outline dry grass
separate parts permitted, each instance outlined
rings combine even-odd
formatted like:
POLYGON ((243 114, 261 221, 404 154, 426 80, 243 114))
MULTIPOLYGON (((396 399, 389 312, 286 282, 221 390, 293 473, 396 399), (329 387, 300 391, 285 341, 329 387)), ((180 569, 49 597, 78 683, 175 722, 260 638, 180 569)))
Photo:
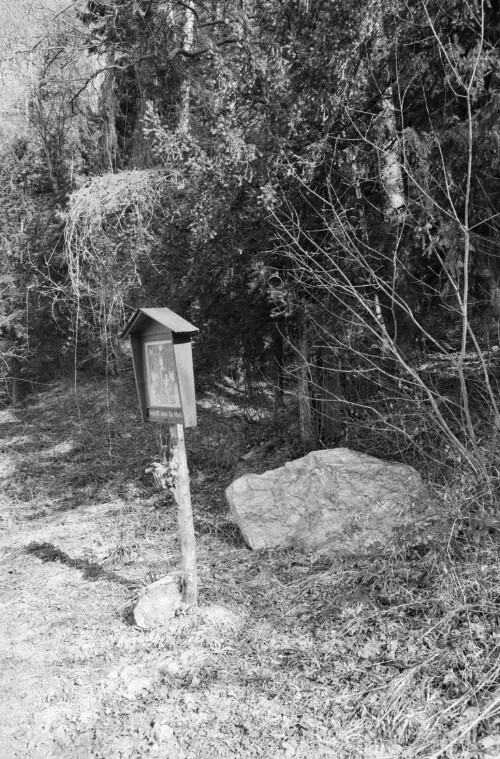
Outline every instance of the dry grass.
MULTIPOLYGON (((20 586, 4 585, 13 649, 2 688, 26 723, 25 738, 8 733, 9 757, 104 757, 164 756, 189 759, 247 757, 297 759, 479 758, 500 756, 500 569, 495 527, 478 532, 472 521, 460 517, 460 492, 454 493, 453 519, 444 516, 433 542, 411 547, 402 545, 399 554, 347 561, 306 556, 293 551, 249 552, 226 512, 222 493, 233 471, 226 458, 236 457, 257 439, 255 428, 202 409, 199 426, 188 438, 199 557, 201 612, 179 616, 169 628, 143 632, 127 625, 127 609, 144 585, 161 575, 180 571, 175 510, 168 496, 156 493, 144 470, 160 449, 160 428, 138 425, 133 384, 93 382, 78 388, 76 397, 68 385, 60 384, 20 413, 21 423, 4 426, 3 452, 15 466, 4 479, 9 498, 0 535, 8 550, 1 564, 7 578, 12 569, 20 586), (34 646, 27 649, 22 636, 29 634, 34 646)), ((14 729, 16 713, 5 722, 14 729)))
POLYGON ((126 306, 134 290, 141 285, 144 260, 148 258, 159 242, 154 226, 155 215, 162 201, 166 180, 163 172, 151 169, 125 171, 96 177, 71 194, 65 220, 65 259, 67 264, 69 284, 65 297, 72 302, 75 315, 75 334, 85 334, 89 324, 93 326, 88 336, 95 338, 96 329, 101 343, 102 355, 111 359, 116 349, 116 334, 125 320, 126 306))

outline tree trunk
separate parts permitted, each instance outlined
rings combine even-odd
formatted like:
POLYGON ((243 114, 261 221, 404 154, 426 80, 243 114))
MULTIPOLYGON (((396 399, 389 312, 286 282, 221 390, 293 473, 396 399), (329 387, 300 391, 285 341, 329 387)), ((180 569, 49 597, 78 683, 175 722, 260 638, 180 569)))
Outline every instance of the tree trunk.
POLYGON ((383 127, 384 143, 382 150, 381 167, 381 180, 387 197, 386 210, 386 218, 390 221, 394 219, 398 219, 406 203, 405 199, 403 171, 400 159, 399 138, 397 131, 396 115, 392 91, 389 87, 382 97, 380 118, 383 127))
POLYGON ((275 415, 284 408, 284 373, 283 369, 284 365, 284 360, 283 337, 279 329, 276 329, 273 339, 273 363, 274 385, 274 411, 275 415))
POLYGON ((341 386, 338 359, 332 349, 327 346, 321 346, 318 351, 317 361, 318 369, 319 398, 317 404, 319 438, 323 444, 330 444, 340 436, 341 412, 343 397, 343 392, 341 386))
MULTIPOLYGON (((190 128, 190 105, 191 85, 189 75, 189 65, 187 61, 186 66, 187 70, 180 89, 179 131, 184 133, 188 133, 190 128)), ((192 49, 194 38, 195 16, 192 10, 187 6, 185 6, 185 18, 183 31, 184 33, 183 45, 184 49, 188 50, 192 49)))
MULTIPOLYGON (((103 121, 102 135, 100 139, 101 145, 103 168, 106 171, 112 172, 116 170, 118 155, 118 140, 116 128, 117 102, 116 92, 114 87, 115 81, 115 75, 113 69, 108 69, 98 76, 95 80, 96 99, 95 109, 96 113, 101 114, 103 121)), ((112 56, 106 56, 105 65, 111 65, 114 63, 112 56)), ((101 60, 97 56, 95 66, 102 65, 101 60)))
POLYGON ((310 334, 305 315, 301 319, 299 343, 298 349, 300 362, 298 376, 298 390, 299 412, 300 432, 302 445, 307 450, 313 450, 316 443, 316 436, 314 428, 314 421, 311 390, 311 372, 309 360, 310 356, 310 334))
MULTIPOLYGON (((361 223, 361 239, 367 250, 370 248, 370 242, 363 195, 361 190, 360 175, 358 164, 358 155, 356 150, 353 159, 354 182, 356 198, 358 203, 360 223, 361 223)), ((380 326, 381 330, 381 346, 384 353, 388 353, 390 348, 386 335, 387 330, 378 294, 375 292, 373 296, 373 305, 372 310, 376 320, 380 326)))
POLYGON ((22 399, 21 382, 21 360, 16 356, 12 359, 11 372, 12 381, 11 390, 11 401, 14 406, 20 403, 22 399))

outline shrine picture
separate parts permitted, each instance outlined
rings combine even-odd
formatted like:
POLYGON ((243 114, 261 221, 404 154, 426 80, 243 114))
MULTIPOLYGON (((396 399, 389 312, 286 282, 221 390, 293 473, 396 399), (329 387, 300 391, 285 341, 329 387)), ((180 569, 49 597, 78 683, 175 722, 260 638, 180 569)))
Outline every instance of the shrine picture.
POLYGON ((172 340, 159 340, 145 343, 145 358, 147 377, 147 404, 149 408, 165 407, 174 408, 179 408, 181 404, 175 368, 175 360, 172 340))

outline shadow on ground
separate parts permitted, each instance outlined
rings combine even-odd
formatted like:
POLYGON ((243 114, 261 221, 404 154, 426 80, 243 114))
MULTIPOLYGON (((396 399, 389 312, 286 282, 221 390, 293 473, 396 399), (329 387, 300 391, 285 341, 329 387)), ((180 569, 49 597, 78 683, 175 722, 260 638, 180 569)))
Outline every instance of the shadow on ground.
POLYGON ((113 572, 106 571, 103 567, 96 563, 81 559, 76 559, 72 558, 58 547, 48 542, 33 542, 26 547, 26 553, 35 556, 44 562, 59 562, 68 566, 82 571, 84 579, 91 581, 96 581, 102 579, 122 585, 132 589, 138 587, 139 582, 123 578, 113 572))

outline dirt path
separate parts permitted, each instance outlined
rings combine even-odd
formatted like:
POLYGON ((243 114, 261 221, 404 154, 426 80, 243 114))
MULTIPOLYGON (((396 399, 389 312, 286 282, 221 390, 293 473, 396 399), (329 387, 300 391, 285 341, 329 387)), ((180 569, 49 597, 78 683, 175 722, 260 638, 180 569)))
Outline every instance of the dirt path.
MULTIPOLYGON (((50 546, 63 545, 68 549, 68 563, 71 549, 89 539, 99 528, 99 520, 106 517, 106 508, 68 512, 37 519, 26 519, 32 514, 28 504, 13 502, 3 488, 0 505, 0 656, 2 663, 0 682, 3 704, 0 725, 0 743, 4 759, 21 757, 86 756, 90 755, 89 730, 94 726, 106 693, 107 659, 125 625, 122 610, 130 594, 125 586, 103 578, 89 583, 81 569, 57 561, 43 560, 43 545, 49 553, 50 546)), ((25 429, 15 435, 21 425, 4 412, 0 428, 3 434, 0 443, 0 483, 16 476, 16 465, 22 458, 22 448, 31 440, 25 429)))

